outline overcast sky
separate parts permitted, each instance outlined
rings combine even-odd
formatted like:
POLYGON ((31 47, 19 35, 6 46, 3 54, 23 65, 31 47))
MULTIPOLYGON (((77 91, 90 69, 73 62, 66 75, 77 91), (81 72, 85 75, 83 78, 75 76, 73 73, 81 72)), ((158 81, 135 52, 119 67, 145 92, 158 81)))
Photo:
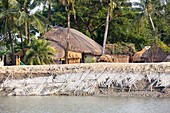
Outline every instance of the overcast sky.
POLYGON ((129 0, 132 2, 139 2, 141 0, 129 0))
MULTIPOLYGON (((41 6, 37 7, 33 10, 32 9, 31 14, 36 12, 38 9, 41 10, 42 10, 43 6, 41 3, 41 6)), ((135 2, 139 2, 141 0, 130 0, 128 1, 135 2)))

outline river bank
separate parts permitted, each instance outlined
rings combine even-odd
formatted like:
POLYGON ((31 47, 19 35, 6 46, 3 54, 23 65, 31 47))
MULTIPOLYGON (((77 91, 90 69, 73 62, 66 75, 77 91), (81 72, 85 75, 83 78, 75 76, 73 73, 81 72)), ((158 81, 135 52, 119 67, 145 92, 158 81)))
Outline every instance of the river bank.
POLYGON ((22 66, 0 67, 0 89, 1 95, 14 96, 23 96, 44 95, 73 95, 80 96, 91 95, 120 96, 133 96, 156 97, 170 97, 170 63, 121 63, 96 63, 92 64, 80 64, 58 65, 31 66, 22 66))
POLYGON ((117 97, 151 97, 158 98, 156 97, 161 98, 169 98, 170 96, 170 92, 163 92, 151 91, 153 92, 149 91, 133 91, 129 92, 114 92, 107 94, 109 93, 103 94, 96 94, 93 96, 102 96, 117 97))

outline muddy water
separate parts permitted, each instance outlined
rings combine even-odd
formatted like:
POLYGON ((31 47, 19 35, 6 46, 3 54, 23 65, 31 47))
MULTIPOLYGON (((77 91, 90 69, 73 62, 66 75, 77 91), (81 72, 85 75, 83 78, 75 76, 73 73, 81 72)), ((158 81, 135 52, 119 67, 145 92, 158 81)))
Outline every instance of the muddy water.
POLYGON ((0 113, 169 113, 170 109, 170 98, 158 98, 128 97, 95 97, 97 96, 91 97, 89 97, 61 96, 17 96, 15 97, 0 97, 0 113))

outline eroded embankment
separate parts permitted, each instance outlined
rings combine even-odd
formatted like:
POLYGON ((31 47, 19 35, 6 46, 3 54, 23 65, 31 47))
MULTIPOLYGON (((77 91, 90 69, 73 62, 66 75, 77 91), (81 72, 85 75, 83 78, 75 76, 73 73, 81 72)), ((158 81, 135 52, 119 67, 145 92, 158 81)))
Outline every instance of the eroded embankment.
POLYGON ((100 94, 109 95, 124 96, 128 95, 133 96, 153 96, 170 97, 170 63, 159 63, 149 64, 145 63, 141 64, 125 63, 98 63, 96 64, 82 64, 56 65, 34 66, 22 66, 0 67, 0 87, 1 95, 61 95, 96 95, 100 94))

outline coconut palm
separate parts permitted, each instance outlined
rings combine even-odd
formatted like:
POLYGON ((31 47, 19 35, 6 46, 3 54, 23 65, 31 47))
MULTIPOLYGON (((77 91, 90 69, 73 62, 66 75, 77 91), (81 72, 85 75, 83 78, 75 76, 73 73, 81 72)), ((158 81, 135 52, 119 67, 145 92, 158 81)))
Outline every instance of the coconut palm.
POLYGON ((55 50, 52 46, 51 48, 49 41, 48 43, 45 39, 37 40, 39 39, 34 39, 29 45, 31 48, 28 50, 27 51, 25 56, 24 59, 27 64, 34 65, 40 65, 49 64, 53 63, 54 53, 55 55, 55 50))
POLYGON ((121 6, 123 2, 126 6, 128 3, 124 3, 127 1, 125 0, 99 0, 107 6, 107 10, 106 23, 105 32, 104 36, 103 45, 102 55, 106 54, 105 53, 105 49, 107 38, 108 30, 109 26, 109 22, 111 16, 112 18, 113 11, 117 6, 118 8, 120 4, 121 6))
MULTIPOLYGON (((107 37, 109 25, 109 21, 110 17, 111 14, 109 13, 112 13, 114 8, 116 7, 116 3, 114 2, 112 1, 114 0, 107 0, 107 6, 108 4, 107 9, 107 11, 106 24, 104 37, 103 44, 102 55, 106 54, 105 53, 105 49, 107 37)), ((104 1, 106 0, 102 0, 104 1)))
POLYGON ((152 28, 154 35, 156 35, 156 31, 152 16, 156 14, 157 15, 162 13, 164 9, 163 9, 165 2, 164 4, 164 0, 140 0, 140 2, 134 2, 134 5, 136 5, 140 8, 137 8, 141 10, 139 10, 139 14, 137 18, 137 19, 139 18, 140 20, 141 18, 140 23, 142 23, 144 19, 148 19, 150 22, 150 24, 152 28))
MULTIPOLYGON (((59 0, 36 0, 40 2, 39 3, 41 6, 43 4, 45 7, 47 4, 47 11, 48 9, 47 18, 50 23, 51 19, 51 8, 52 4, 57 2, 59 0)), ((46 26, 46 31, 48 31, 48 23, 46 26)))
POLYGON ((37 13, 31 13, 30 11, 34 9, 35 7, 39 5, 39 1, 33 0, 34 1, 28 0, 17 0, 18 2, 18 7, 17 5, 19 12, 20 10, 19 25, 19 26, 24 25, 25 25, 25 33, 29 44, 30 40, 30 27, 31 25, 41 32, 41 33, 45 32, 45 24, 48 23, 48 20, 40 14, 36 12, 37 13))
POLYGON ((1 29, 3 32, 3 36, 6 37, 6 42, 9 39, 11 49, 12 53, 12 63, 14 66, 15 62, 15 58, 14 43, 14 36, 12 35, 12 31, 15 26, 16 18, 17 10, 14 9, 15 4, 15 0, 1 0, 0 3, 1 4, 0 15, 2 29, 1 29))
POLYGON ((74 6, 75 0, 60 0, 60 1, 65 7, 67 11, 67 15, 68 25, 68 30, 67 39, 66 37, 67 41, 66 39, 67 45, 65 51, 65 63, 68 64, 68 51, 69 45, 70 31, 70 15, 71 9, 74 13, 75 15, 75 11, 74 6))
POLYGON ((154 16, 157 17, 161 16, 163 12, 164 13, 165 12, 164 7, 166 3, 164 0, 140 0, 140 2, 139 3, 135 3, 136 6, 137 4, 140 9, 140 12, 138 16, 138 17, 140 20, 141 25, 149 23, 153 32, 151 33, 151 37, 152 37, 150 41, 151 47, 152 48, 150 52, 151 61, 155 61, 154 60, 153 58, 157 59, 159 52, 159 48, 163 50, 164 47, 165 49, 165 46, 162 46, 161 41, 158 37, 157 30, 154 23, 153 18, 154 16), (145 19, 145 23, 144 22, 145 19))

